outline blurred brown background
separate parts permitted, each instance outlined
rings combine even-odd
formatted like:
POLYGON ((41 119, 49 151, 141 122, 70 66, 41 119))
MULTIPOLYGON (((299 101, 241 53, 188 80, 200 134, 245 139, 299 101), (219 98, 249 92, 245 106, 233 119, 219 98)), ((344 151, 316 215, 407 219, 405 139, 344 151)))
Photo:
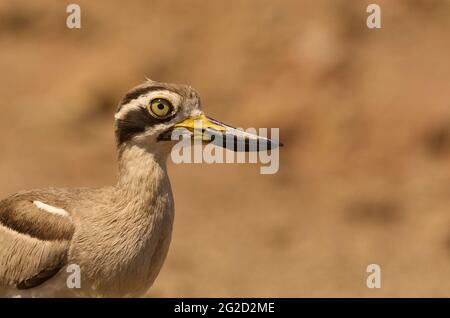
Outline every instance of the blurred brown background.
POLYGON ((279 174, 259 175, 259 165, 173 165, 169 166, 176 204, 176 218, 172 245, 165 266, 148 296, 174 297, 179 296, 450 296, 450 2, 442 0, 376 1, 382 9, 382 30, 366 28, 368 1, 275 1, 271 0, 227 1, 71 1, 81 5, 82 29, 66 29, 66 1, 1 1, 0 6, 0 197, 4 197, 19 190, 51 186, 100 186, 114 183, 116 168, 112 118, 119 99, 131 87, 143 81, 146 76, 155 80, 190 84, 200 92, 207 114, 239 127, 279 127, 283 144, 279 174), (366 288, 366 266, 372 262, 382 266, 382 289, 375 290, 366 288))

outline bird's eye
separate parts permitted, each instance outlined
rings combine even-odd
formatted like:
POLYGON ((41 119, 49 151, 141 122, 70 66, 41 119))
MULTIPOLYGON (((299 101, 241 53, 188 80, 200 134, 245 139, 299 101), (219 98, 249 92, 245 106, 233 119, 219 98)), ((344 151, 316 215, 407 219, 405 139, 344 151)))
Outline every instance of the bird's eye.
POLYGON ((155 117, 160 119, 168 117, 172 113, 173 109, 173 107, 171 103, 166 99, 160 98, 155 98, 150 102, 149 109, 151 115, 155 117))

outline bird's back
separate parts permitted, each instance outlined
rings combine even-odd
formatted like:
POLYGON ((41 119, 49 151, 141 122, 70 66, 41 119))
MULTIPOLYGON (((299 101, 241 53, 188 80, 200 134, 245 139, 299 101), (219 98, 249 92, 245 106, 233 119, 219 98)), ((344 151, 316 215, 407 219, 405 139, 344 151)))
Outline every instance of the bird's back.
POLYGON ((64 268, 67 263, 71 241, 76 229, 77 220, 83 217, 76 212, 83 211, 87 214, 86 209, 80 209, 84 202, 104 201, 112 188, 90 189, 86 188, 64 189, 48 188, 43 189, 20 192, 0 201, 0 296, 23 295, 35 295, 40 286, 51 290, 54 295, 55 288, 51 288, 47 280, 55 280, 54 277, 64 268))

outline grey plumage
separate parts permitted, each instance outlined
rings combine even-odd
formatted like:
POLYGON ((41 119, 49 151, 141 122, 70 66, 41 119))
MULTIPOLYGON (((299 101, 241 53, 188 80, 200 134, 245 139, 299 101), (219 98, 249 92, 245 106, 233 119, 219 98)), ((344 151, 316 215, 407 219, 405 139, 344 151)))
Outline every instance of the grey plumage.
MULTIPOLYGON (((186 129, 192 136, 193 120, 202 120, 207 130, 230 134, 234 133, 232 128, 204 116, 198 94, 189 86, 148 81, 127 93, 120 103, 115 116, 115 132, 117 141, 119 169, 117 185, 111 187, 97 188, 58 189, 52 188, 21 192, 0 202, 0 296, 45 296, 49 297, 92 296, 140 296, 145 294, 156 278, 166 257, 170 243, 174 216, 174 205, 172 191, 166 169, 166 159, 174 142, 167 138, 168 133, 175 129, 186 129), (72 264, 77 264, 81 270, 81 288, 69 288, 66 282, 68 274, 65 269, 72 264), (162 101, 159 109, 152 110, 151 105, 154 100, 162 101)), ((247 133, 246 137, 258 138, 247 133)))
POLYGON ((157 163, 151 155, 146 155, 145 151, 131 148, 124 150, 123 155, 131 161, 122 164, 122 174, 128 174, 136 169, 137 174, 133 176, 123 176, 117 186, 98 189, 43 189, 18 194, 0 202, 0 286, 15 286, 19 289, 38 287, 48 279, 59 272, 64 278, 55 281, 61 286, 51 286, 49 294, 39 288, 24 294, 34 296, 78 296, 139 296, 146 292, 153 282, 166 255, 170 240, 173 217, 173 200, 165 167, 157 163), (81 267, 82 289, 67 290, 64 277, 69 276, 63 269, 70 264, 77 264, 81 267), (62 207, 70 214, 70 218, 43 212, 32 204, 35 199, 56 207, 62 207))

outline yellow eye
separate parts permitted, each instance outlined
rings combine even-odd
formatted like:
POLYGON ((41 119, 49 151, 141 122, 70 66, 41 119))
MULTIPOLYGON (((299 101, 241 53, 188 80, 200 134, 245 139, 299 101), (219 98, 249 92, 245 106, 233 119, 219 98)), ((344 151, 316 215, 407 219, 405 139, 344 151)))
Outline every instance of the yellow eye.
POLYGON ((160 98, 156 98, 151 101, 149 108, 150 114, 157 118, 163 118, 167 117, 172 114, 173 107, 171 103, 166 99, 160 98))

